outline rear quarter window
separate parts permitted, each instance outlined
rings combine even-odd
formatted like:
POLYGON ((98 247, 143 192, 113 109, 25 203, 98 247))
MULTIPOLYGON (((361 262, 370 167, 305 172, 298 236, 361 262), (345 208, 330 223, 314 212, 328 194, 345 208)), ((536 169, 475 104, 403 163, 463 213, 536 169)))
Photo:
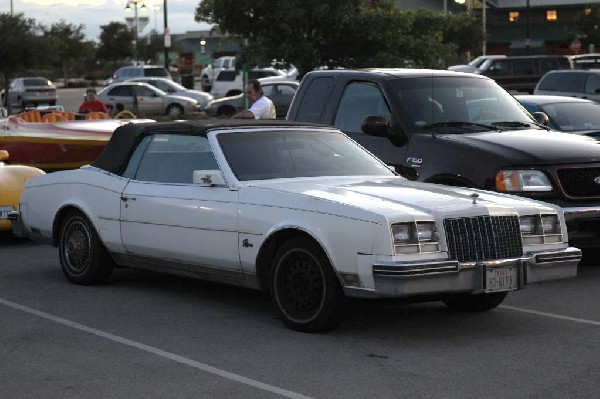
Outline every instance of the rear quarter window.
POLYGON ((163 68, 145 68, 144 71, 144 76, 160 77, 164 77, 168 76, 167 71, 163 68))
POLYGON ((540 82, 538 88, 540 90, 552 91, 567 92, 583 92, 585 81, 585 74, 579 73, 551 73, 544 76, 540 82))
POLYGON ((235 71, 229 70, 225 70, 227 71, 221 71, 218 75, 216 79, 218 81, 234 81, 236 76, 236 75, 235 71))
POLYGON ((321 122, 321 114, 325 108, 335 84, 333 77, 320 77, 311 81, 304 94, 301 98, 301 102, 298 106, 300 111, 296 117, 295 120, 302 122, 310 122, 317 123, 321 122))

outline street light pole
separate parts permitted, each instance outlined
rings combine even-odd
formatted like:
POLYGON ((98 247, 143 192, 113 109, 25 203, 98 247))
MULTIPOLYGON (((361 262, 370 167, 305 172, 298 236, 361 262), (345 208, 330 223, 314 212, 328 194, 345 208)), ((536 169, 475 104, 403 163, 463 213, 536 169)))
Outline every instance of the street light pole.
POLYGON ((164 27, 164 56, 165 68, 167 68, 168 69, 170 62, 168 55, 168 47, 170 47, 170 35, 168 27, 167 16, 167 0, 163 0, 163 5, 164 27))

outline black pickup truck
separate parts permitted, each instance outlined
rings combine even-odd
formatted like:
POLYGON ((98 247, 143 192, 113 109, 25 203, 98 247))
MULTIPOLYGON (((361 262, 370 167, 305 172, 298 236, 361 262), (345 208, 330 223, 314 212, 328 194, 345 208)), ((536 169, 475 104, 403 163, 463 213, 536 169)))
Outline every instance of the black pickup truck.
MULTIPOLYGON (((295 95, 287 115, 288 120, 332 125, 340 129, 409 179, 442 184, 478 188, 518 195, 556 204, 564 209, 571 243, 581 248, 600 248, 600 141, 572 134, 553 132, 544 126, 544 114, 531 115, 509 94, 491 79, 480 75, 438 70, 400 69, 370 69, 366 70, 339 70, 310 72, 303 79, 295 95)), ((537 226, 542 230, 549 226, 537 226)))

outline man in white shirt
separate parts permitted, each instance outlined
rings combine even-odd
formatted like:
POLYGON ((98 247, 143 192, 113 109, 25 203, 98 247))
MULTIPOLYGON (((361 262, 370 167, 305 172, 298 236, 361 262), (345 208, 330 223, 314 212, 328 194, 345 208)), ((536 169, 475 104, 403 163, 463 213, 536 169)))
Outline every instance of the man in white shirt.
POLYGON ((261 85, 258 80, 249 80, 246 86, 245 91, 251 105, 249 109, 241 112, 233 116, 234 119, 275 119, 276 115, 275 107, 272 101, 267 97, 263 93, 261 85))

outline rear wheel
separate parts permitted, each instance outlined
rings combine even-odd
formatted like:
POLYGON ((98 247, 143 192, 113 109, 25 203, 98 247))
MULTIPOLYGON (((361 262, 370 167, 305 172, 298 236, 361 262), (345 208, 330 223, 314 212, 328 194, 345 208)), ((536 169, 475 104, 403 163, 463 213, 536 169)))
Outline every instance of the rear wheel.
POLYGON ((109 279, 114 267, 114 262, 104 247, 95 230, 92 224, 84 215, 76 211, 74 211, 68 214, 61 226, 59 240, 59 254, 61 266, 64 273, 68 280, 76 284, 85 285, 92 285, 105 282, 109 279))
POLYGON ((313 240, 301 237, 288 240, 276 253, 271 270, 270 287, 271 296, 285 324, 292 329, 304 332, 323 332, 333 329, 339 325, 344 317, 345 299, 342 288, 330 263, 322 249, 313 240))
POLYGON ((229 106, 221 106, 217 111, 217 117, 228 117, 226 118, 233 116, 235 112, 234 108, 229 106))
POLYGON ((449 309, 466 312, 484 312, 495 308, 501 304, 507 296, 507 292, 500 292, 496 293, 487 293, 474 295, 462 294, 443 300, 444 303, 449 309))

